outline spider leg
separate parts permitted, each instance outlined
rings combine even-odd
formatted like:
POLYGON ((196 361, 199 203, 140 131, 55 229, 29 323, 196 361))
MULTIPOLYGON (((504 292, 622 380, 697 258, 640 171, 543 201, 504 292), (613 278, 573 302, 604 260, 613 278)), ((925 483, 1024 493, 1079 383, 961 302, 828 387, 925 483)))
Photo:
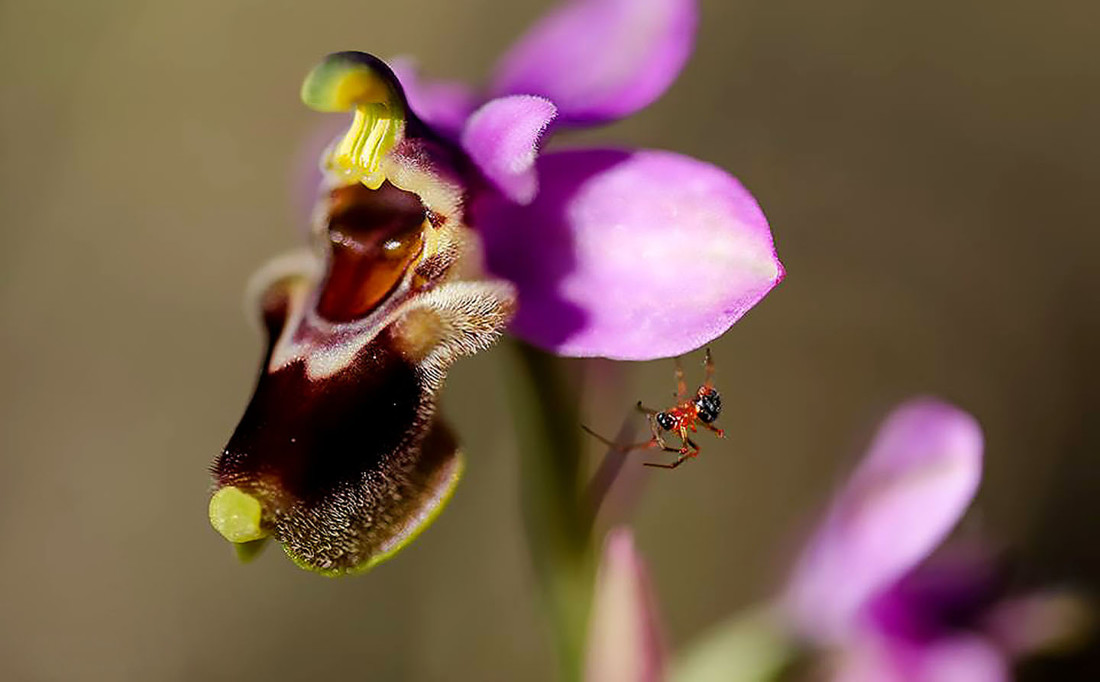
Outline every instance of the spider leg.
POLYGON ((645 466, 660 468, 673 469, 679 466, 686 460, 695 458, 699 454, 700 450, 699 446, 689 438, 684 438, 685 446, 679 449, 671 448, 665 448, 666 450, 677 452, 680 456, 673 462, 669 464, 649 462, 644 463, 645 466))
POLYGON ((708 423, 702 422, 703 426, 714 433, 715 433, 716 437, 721 438, 725 438, 725 433, 724 429, 718 428, 708 423))
POLYGON ((617 443, 597 433, 582 423, 581 427, 585 432, 592 436, 605 445, 614 450, 625 453, 633 450, 642 449, 648 449, 658 447, 657 442, 652 438, 648 440, 630 444, 625 444, 617 443))
POLYGON ((658 447, 664 451, 680 454, 682 453, 682 449, 668 445, 661 436, 657 436, 652 443, 653 443, 652 447, 658 447))
POLYGON ((644 462, 644 466, 657 468, 674 469, 690 458, 686 455, 681 455, 678 459, 671 463, 644 462))
POLYGON ((704 386, 708 388, 713 387, 714 365, 710 350, 708 347, 705 352, 704 363, 704 386))
POLYGON ((679 435, 681 438, 683 445, 679 450, 680 454, 687 455, 694 457, 699 454, 701 448, 687 435, 687 426, 681 425, 679 429, 679 435))
POLYGON ((675 377, 677 385, 677 389, 675 397, 678 402, 684 401, 687 395, 687 387, 685 382, 683 369, 681 361, 679 357, 674 359, 675 369, 675 377))

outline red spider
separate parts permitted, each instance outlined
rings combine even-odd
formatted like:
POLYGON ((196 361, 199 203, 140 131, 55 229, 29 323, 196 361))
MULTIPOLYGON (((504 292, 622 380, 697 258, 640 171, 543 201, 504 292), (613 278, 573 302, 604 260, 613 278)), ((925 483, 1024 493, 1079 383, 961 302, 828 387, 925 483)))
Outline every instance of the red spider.
POLYGON ((720 438, 724 438, 724 430, 713 426, 721 411, 721 398, 717 389, 712 386, 714 365, 708 348, 704 360, 704 384, 689 398, 681 364, 678 357, 675 362, 675 375, 677 383, 676 405, 663 411, 645 408, 639 400, 637 408, 646 414, 652 433, 651 439, 639 443, 622 445, 613 442, 582 425, 584 430, 612 448, 625 452, 636 449, 660 448, 665 451, 678 453, 678 459, 671 463, 644 462, 645 466, 674 469, 688 459, 696 457, 702 449, 688 436, 688 430, 697 431, 697 422, 720 438), (663 432, 675 433, 682 441, 681 447, 677 448, 667 444, 663 436, 663 432))

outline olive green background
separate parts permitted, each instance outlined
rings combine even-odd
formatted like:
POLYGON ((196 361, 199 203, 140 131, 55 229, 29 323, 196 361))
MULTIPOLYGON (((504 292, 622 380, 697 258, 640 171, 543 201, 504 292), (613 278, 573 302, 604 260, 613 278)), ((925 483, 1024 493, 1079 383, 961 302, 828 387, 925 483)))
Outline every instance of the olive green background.
MULTIPOLYGON (((322 118, 298 104, 299 79, 323 53, 343 49, 417 55, 428 73, 470 79, 484 78, 500 50, 551 3, 456 0, 389 2, 195 0, 184 2, 26 0, 0 4, 0 200, 4 216, 0 262, 0 677, 7 680, 551 679, 554 660, 535 606, 518 511, 517 461, 502 382, 506 356, 499 350, 463 362, 453 371, 443 404, 468 448, 469 471, 449 511, 403 555, 366 576, 335 581, 301 572, 275 550, 244 567, 206 522, 207 465, 228 437, 249 395, 261 347, 241 312, 243 284, 256 266, 300 242, 305 211, 294 195, 322 118)), ((655 474, 635 519, 640 549, 649 559, 671 643, 677 645, 777 587, 798 540, 890 406, 913 394, 938 394, 974 412, 987 430, 987 475, 964 531, 1012 548, 1022 584, 1068 581, 1092 587, 1100 571, 1097 525, 1100 491, 1100 311, 1098 13, 1095 2, 1049 1, 705 0, 696 54, 665 99, 630 120, 576 139, 677 150, 729 168, 754 192, 768 215, 789 278, 715 346, 730 438, 677 472, 655 474)), ((670 362, 632 365, 623 409, 639 398, 658 403, 671 391, 670 362)), ((1085 679, 1081 662, 1033 668, 1034 679, 1085 679)), ((686 244, 667 254, 690 287, 692 254, 707 244, 686 244)), ((585 411, 592 425, 613 431, 620 407, 604 404, 585 411)))

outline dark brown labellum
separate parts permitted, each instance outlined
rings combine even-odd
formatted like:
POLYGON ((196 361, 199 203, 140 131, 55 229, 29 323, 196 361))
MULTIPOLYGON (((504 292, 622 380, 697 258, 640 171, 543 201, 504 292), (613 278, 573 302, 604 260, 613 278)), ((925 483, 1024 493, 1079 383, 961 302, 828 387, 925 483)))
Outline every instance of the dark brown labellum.
POLYGON ((393 555, 428 525, 450 497, 462 468, 457 442, 436 412, 436 399, 453 360, 480 351, 495 341, 513 314, 515 293, 507 282, 459 280, 456 265, 474 236, 463 221, 461 176, 454 163, 463 153, 409 117, 403 92, 391 70, 371 55, 341 52, 326 59, 307 76, 302 99, 322 111, 354 111, 351 129, 331 146, 323 165, 327 170, 314 251, 272 262, 251 286, 269 339, 256 390, 227 446, 212 467, 216 486, 210 502, 210 521, 223 536, 252 555, 255 545, 272 536, 301 567, 332 575, 364 570, 393 555))

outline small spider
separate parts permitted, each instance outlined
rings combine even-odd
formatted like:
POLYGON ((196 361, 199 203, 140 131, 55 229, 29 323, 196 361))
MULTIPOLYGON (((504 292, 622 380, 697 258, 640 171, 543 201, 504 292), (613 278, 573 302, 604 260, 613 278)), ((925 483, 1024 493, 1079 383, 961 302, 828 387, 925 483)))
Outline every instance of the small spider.
POLYGON ((639 449, 659 448, 665 451, 678 453, 679 457, 672 463, 644 462, 645 466, 674 469, 688 459, 696 457, 702 449, 688 436, 688 431, 697 432, 697 422, 720 438, 724 438, 724 430, 713 426, 721 411, 721 398, 717 389, 713 387, 714 364, 708 347, 704 361, 704 384, 689 398, 682 368, 678 358, 675 362, 675 373, 677 388, 675 395, 677 402, 673 407, 660 411, 645 407, 639 400, 636 408, 645 413, 653 435, 649 440, 633 444, 617 444, 582 425, 584 430, 610 447, 623 452, 639 449), (669 445, 664 438, 664 432, 676 434, 681 440, 681 447, 677 448, 669 445))

